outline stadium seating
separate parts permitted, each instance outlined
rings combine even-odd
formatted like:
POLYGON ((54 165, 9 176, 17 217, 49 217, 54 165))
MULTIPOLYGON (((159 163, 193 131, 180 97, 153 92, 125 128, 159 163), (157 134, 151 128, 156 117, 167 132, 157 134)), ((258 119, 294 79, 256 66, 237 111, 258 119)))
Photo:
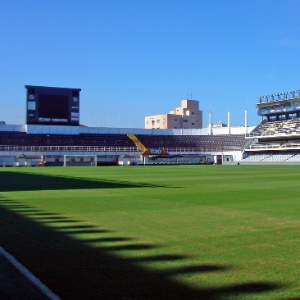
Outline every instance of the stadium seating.
MULTIPOLYGON (((245 136, 237 134, 227 135, 155 135, 137 134, 136 136, 146 148, 164 148, 169 152, 184 153, 191 152, 204 153, 234 151, 245 151, 245 157, 244 162, 268 163, 273 162, 300 162, 300 134, 300 119, 270 122, 263 122, 254 129, 255 138, 246 140, 245 136)), ((102 151, 122 151, 126 148, 130 151, 137 151, 135 144, 126 134, 91 134, 87 133, 75 134, 32 134, 24 132, 12 131, 0 131, 0 143, 2 151, 10 151, 12 146, 15 150, 22 151, 23 148, 27 151, 81 151, 85 152, 102 151)))
POLYGON ((275 163, 282 162, 300 162, 300 154, 293 152, 284 152, 280 153, 275 152, 277 153, 257 153, 251 154, 242 161, 247 162, 258 162, 262 163, 264 162, 268 163, 277 162, 275 163))
POLYGON ((299 117, 294 119, 283 120, 277 121, 268 121, 270 122, 265 121, 261 123, 251 132, 250 136, 254 137, 273 136, 297 135, 298 133, 300 136, 300 121, 299 117))
MULTIPOLYGON (((131 139, 130 140, 126 134, 85 134, 73 135, 69 134, 65 135, 61 134, 28 134, 24 132, 2 132, 0 134, 0 144, 3 145, 26 146, 98 146, 131 147, 135 146, 131 139)), ((186 148, 193 149, 196 151, 241 151, 244 149, 245 141, 244 135, 220 135, 212 136, 190 135, 137 135, 138 139, 148 148, 162 148, 175 149, 186 148)))
POLYGON ((268 157, 272 155, 268 154, 259 154, 255 153, 250 155, 243 160, 246 162, 261 162, 268 158, 268 157))
POLYGON ((212 151, 243 151, 245 144, 245 135, 206 135, 208 136, 200 135, 160 135, 162 136, 154 135, 137 135, 138 139, 148 148, 166 148, 170 151, 177 149, 184 148, 188 148, 196 150, 205 152, 212 151))
POLYGON ((300 149, 300 118, 293 118, 293 119, 270 121, 263 120, 249 135, 250 140, 245 147, 245 154, 247 157, 242 161, 247 162, 300 162, 300 155, 297 154, 300 149))
POLYGON ((55 134, 28 134, 24 132, 8 132, 2 131, 0 134, 0 144, 3 145, 28 146, 101 146, 130 147, 134 146, 133 142, 129 139, 126 134, 115 134, 111 135, 107 134, 83 134, 75 135, 67 134, 69 135, 55 134))

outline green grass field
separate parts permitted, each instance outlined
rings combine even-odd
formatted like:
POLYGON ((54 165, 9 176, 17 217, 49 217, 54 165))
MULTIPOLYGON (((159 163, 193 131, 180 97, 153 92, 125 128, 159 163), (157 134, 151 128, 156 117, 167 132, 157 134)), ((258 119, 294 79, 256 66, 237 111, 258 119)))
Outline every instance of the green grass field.
POLYGON ((138 167, 98 167, 0 168, 0 245, 12 254, 63 299, 173 299, 300 299, 300 198, 298 191, 300 184, 300 166, 142 166, 138 167))

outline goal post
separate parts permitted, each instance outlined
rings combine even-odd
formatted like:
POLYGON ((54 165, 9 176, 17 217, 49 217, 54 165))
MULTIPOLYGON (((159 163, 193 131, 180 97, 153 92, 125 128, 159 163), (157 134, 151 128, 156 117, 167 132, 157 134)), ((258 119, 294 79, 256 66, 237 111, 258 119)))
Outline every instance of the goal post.
POLYGON ((69 166, 97 166, 97 155, 65 155, 63 156, 64 158, 63 165, 64 167, 69 166))

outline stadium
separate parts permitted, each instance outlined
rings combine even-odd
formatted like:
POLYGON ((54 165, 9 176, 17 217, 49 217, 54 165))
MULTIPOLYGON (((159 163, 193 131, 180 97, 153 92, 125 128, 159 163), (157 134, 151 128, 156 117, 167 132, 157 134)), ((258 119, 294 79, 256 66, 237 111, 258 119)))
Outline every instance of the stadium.
POLYGON ((209 122, 208 128, 144 129, 87 127, 80 124, 80 88, 60 88, 26 85, 26 125, 0 124, 0 299, 213 299, 217 300, 236 299, 299 300, 299 199, 296 191, 299 185, 300 99, 299 91, 295 91, 258 97, 257 110, 263 120, 257 126, 249 128, 245 111, 245 126, 230 126, 230 114, 227 126, 215 126, 209 122))
POLYGON ((152 129, 88 127, 80 125, 80 89, 40 87, 26 85, 26 124, 20 125, 0 124, 0 166, 30 166, 41 165, 44 161, 49 166, 122 164, 123 165, 164 164, 296 164, 300 162, 299 146, 300 142, 300 101, 299 90, 258 97, 257 109, 258 115, 262 116, 262 122, 255 127, 249 127, 247 123, 247 110, 245 114, 245 126, 230 127, 230 116, 228 112, 228 125, 224 127, 216 127, 209 122, 208 128, 194 129, 152 129))

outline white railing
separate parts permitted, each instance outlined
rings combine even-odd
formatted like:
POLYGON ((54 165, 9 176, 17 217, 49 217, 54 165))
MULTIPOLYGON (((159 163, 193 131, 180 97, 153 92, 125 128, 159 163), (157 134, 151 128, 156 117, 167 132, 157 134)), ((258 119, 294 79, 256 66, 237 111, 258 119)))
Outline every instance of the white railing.
MULTIPOLYGON (((0 152, 8 151, 13 152, 13 151, 20 152, 75 152, 96 153, 100 153, 119 152, 123 153, 132 152, 140 152, 137 147, 127 147, 105 146, 26 146, 4 145, 0 145, 0 152)), ((230 146, 224 145, 214 146, 204 145, 201 147, 165 147, 166 151, 170 153, 192 153, 207 152, 224 151, 243 151, 243 147, 234 146, 230 146)))
POLYGON ((1 145, 0 147, 0 151, 14 151, 35 152, 135 152, 140 151, 135 147, 128 147, 106 146, 53 146, 23 146, 1 145))
POLYGON ((256 144, 250 145, 250 147, 244 150, 263 149, 279 149, 277 150, 284 149, 299 149, 300 147, 300 143, 291 143, 293 144, 288 143, 286 144, 281 144, 283 145, 275 144, 256 144))

